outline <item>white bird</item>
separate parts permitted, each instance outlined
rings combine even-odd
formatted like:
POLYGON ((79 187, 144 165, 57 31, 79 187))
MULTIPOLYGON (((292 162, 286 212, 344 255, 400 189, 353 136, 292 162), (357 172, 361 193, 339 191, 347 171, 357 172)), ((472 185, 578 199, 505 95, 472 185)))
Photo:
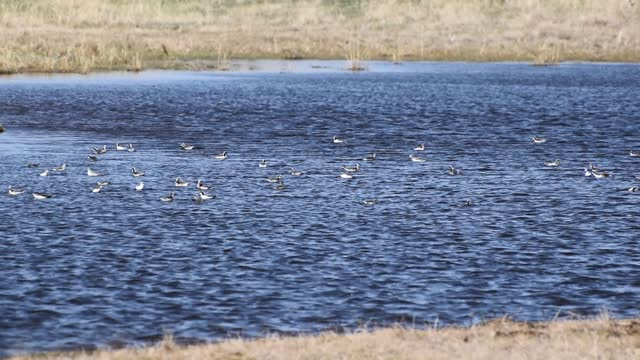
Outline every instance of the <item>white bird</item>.
POLYGON ((31 194, 33 195, 33 197, 38 200, 51 198, 54 195, 39 192, 35 192, 31 194))
POLYGON ((360 170, 360 166, 361 165, 357 164, 354 166, 344 166, 342 169, 347 172, 358 172, 360 170))
POLYGON ((352 176, 351 174, 342 172, 340 175, 341 178, 344 179, 351 179, 353 178, 353 174, 352 176))
POLYGON ((344 143, 344 140, 340 138, 336 137, 338 136, 333 136, 332 140, 334 144, 344 143))
POLYGON ((196 184, 196 188, 199 190, 203 190, 204 191, 209 190, 210 186, 205 184, 202 180, 198 180, 196 184))
POLYGON ((139 192, 143 190, 145 185, 144 186, 144 182, 140 182, 137 186, 136 184, 135 190, 139 192))
POLYGON ((132 175, 135 177, 145 176, 144 175, 146 174, 144 172, 140 170, 135 168, 136 167, 132 167, 131 170, 132 175))
POLYGON ((411 161, 416 162, 422 163, 427 161, 426 160, 426 159, 416 156, 412 154, 408 157, 410 157, 411 161))
POLYGON ((189 183, 184 181, 179 177, 177 177, 174 184, 175 184, 176 187, 187 187, 189 183))
POLYGON ((110 182, 108 181, 98 181, 97 180, 96 185, 104 187, 110 184, 110 182))
POLYGON ((298 171, 293 169, 294 168, 289 169, 291 170, 290 172, 292 176, 300 176, 304 173, 302 171, 298 171))
POLYGON ((552 167, 558 167, 560 164, 560 160, 556 159, 555 161, 546 161, 544 162, 545 166, 552 167))
POLYGON ((611 176, 611 174, 604 172, 598 172, 594 170, 595 171, 591 171, 592 175, 597 178, 606 178, 611 176))
POLYGON ((25 191, 24 189, 18 188, 14 188, 11 186, 9 186, 8 190, 8 194, 12 196, 15 196, 23 194, 25 191))
POLYGON ((49 175, 49 171, 50 170, 46 169, 41 173, 40 172, 39 176, 44 177, 48 176, 49 175))
POLYGON ((372 153, 368 155, 364 158, 362 159, 365 161, 375 161, 376 159, 376 153, 372 153))
POLYGON ((282 176, 278 175, 273 177, 268 177, 266 180, 271 183, 279 183, 283 181, 283 180, 282 176))
POLYGON ((462 173, 462 171, 458 169, 457 170, 454 166, 450 166, 448 172, 448 174, 453 176, 457 175, 461 175, 462 173))
POLYGON ((378 203, 378 199, 374 199, 376 198, 372 199, 367 199, 363 201, 364 205, 370 206, 375 205, 378 203))
POLYGON ((199 204, 200 204, 204 203, 205 199, 200 195, 202 194, 197 194, 192 197, 192 199, 193 201, 199 204))
POLYGON ((632 157, 640 157, 640 151, 636 151, 630 150, 629 155, 632 157))
POLYGON ((194 145, 191 144, 181 143, 178 145, 183 149, 181 150, 189 151, 187 150, 192 150, 194 149, 194 145))
POLYGON ((223 151, 222 153, 214 156, 215 159, 220 160, 226 160, 228 158, 228 154, 227 151, 223 151))
POLYGON ((636 179, 640 180, 640 175, 636 175, 635 177, 636 179))
POLYGON ((204 191, 200 190, 199 193, 200 198, 203 200, 208 200, 213 198, 213 196, 205 193, 204 191))
POLYGON ((174 200, 175 198, 176 197, 174 192, 169 193, 171 194, 165 196, 161 196, 160 199, 163 202, 170 202, 174 200))
POLYGON ((424 151, 425 149, 426 148, 424 143, 421 144, 413 149, 413 150, 418 151, 424 151))
POLYGON ((596 167, 593 163, 589 163, 588 165, 588 169, 591 171, 600 171, 600 168, 596 167))
POLYGON ((98 193, 102 191, 103 187, 102 185, 97 185, 96 187, 92 189, 93 194, 94 193, 98 193))
POLYGON ((87 168, 87 175, 91 177, 96 177, 101 176, 103 175, 95 171, 90 168, 87 168))
POLYGON ((632 187, 628 189, 628 192, 638 192, 640 191, 640 187, 632 187))
POLYGON ((135 152, 136 150, 131 142, 130 144, 129 142, 127 149, 128 152, 135 152))
POLYGON ((472 205, 471 200, 467 200, 467 201, 461 204, 456 205, 459 207, 470 207, 472 205))
POLYGON ((533 136, 532 139, 534 142, 535 143, 545 143, 547 140, 543 138, 535 136, 533 136))
POLYGON ((584 171, 584 176, 588 177, 593 175, 591 170, 587 168, 585 168, 584 171))
POLYGON ((104 145, 100 148, 92 148, 93 152, 97 155, 103 154, 107 152, 107 148, 106 145, 104 145))
POLYGON ((265 159, 264 159, 260 161, 259 166, 261 168, 265 168, 267 167, 267 163, 265 159))
POLYGON ((60 166, 52 168, 52 171, 59 172, 63 172, 65 171, 67 167, 66 163, 64 163, 60 166))
POLYGON ((127 149, 127 147, 123 145, 119 144, 121 143, 116 143, 116 150, 119 151, 126 151, 127 149))

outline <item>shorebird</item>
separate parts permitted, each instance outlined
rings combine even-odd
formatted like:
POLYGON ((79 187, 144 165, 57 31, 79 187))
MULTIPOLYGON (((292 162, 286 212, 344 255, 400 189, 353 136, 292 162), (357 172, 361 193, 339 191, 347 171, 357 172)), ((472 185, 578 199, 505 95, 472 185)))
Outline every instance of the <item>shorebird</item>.
POLYGON ((97 186, 101 186, 104 187, 110 184, 110 182, 108 181, 97 181, 96 184, 97 186))
POLYGON ((375 198, 373 199, 367 199, 363 201, 363 204, 368 206, 372 206, 377 204, 379 202, 377 198, 376 200, 375 198))
POLYGON ((177 177, 174 184, 175 184, 176 187, 187 187, 189 183, 184 181, 179 177, 177 177))
POLYGON ((364 161, 375 161, 376 159, 376 153, 372 153, 363 158, 364 161))
POLYGON ((196 188, 199 190, 203 190, 204 191, 209 190, 210 186, 205 184, 202 180, 198 180, 196 184, 196 188))
POLYGON ((94 193, 98 193, 102 191, 103 187, 102 185, 98 185, 92 189, 93 194, 94 193))
POLYGON ((170 202, 174 200, 175 198, 176 197, 174 192, 169 193, 171 194, 165 196, 161 196, 160 199, 163 202, 170 202))
POLYGON ((332 141, 335 144, 344 143, 344 140, 343 139, 336 137, 338 136, 333 136, 332 141))
POLYGON ((183 149, 181 150, 189 151, 187 150, 192 150, 194 149, 194 145, 185 143, 180 143, 179 146, 183 149))
POLYGON ((266 180, 271 183, 279 183, 283 181, 283 177, 280 175, 279 175, 272 177, 268 177, 266 180))
POLYGON ((46 169, 41 173, 40 172, 39 176, 44 177, 48 176, 49 175, 49 171, 50 170, 46 169))
POLYGON ((204 203, 205 199, 200 195, 202 194, 197 194, 192 197, 192 199, 193 201, 199 204, 200 204, 204 203))
POLYGON ((426 148, 424 143, 421 144, 413 149, 415 151, 424 151, 425 149, 426 148))
POLYGON ((593 175, 592 172, 593 171, 587 168, 585 168, 584 171, 584 176, 587 176, 588 177, 593 175))
POLYGON ((606 178, 611 176, 611 174, 604 172, 598 172, 594 170, 590 172, 592 173, 592 175, 597 178, 606 178))
POLYGON ((638 192, 640 191, 640 187, 632 187, 628 189, 628 192, 638 192))
POLYGON ((588 169, 591 171, 600 171, 600 168, 596 167, 593 163, 589 163, 588 165, 588 169))
POLYGON ((107 152, 107 148, 106 145, 104 145, 100 148, 92 148, 92 151, 97 155, 103 154, 107 152))
POLYGON ((215 159, 220 160, 226 160, 228 158, 228 154, 227 151, 223 151, 222 153, 214 156, 215 159))
POLYGON ((101 176, 103 175, 95 171, 90 168, 87 168, 87 175, 91 177, 96 177, 101 176))
POLYGON ((66 163, 63 163, 63 164, 57 167, 52 168, 51 170, 55 172, 63 172, 65 171, 67 167, 66 163))
POLYGON ((23 194, 25 191, 24 189, 18 188, 14 188, 11 186, 9 186, 8 190, 8 194, 12 196, 15 196, 23 194))
POLYGON ((205 193, 204 191, 200 190, 199 193, 199 197, 203 200, 208 200, 213 198, 213 196, 205 193))
POLYGON ((353 178, 353 174, 352 176, 351 174, 342 172, 340 175, 341 178, 344 179, 351 179, 353 178))
POLYGON ((547 140, 543 138, 535 136, 533 136, 532 139, 534 142, 535 143, 545 143, 547 140))
POLYGON ((472 205, 471 200, 467 200, 467 201, 461 204, 456 205, 459 207, 470 207, 472 205))
POLYGON ((544 162, 545 166, 552 167, 558 167, 560 165, 560 161, 557 159, 554 161, 546 161, 544 162))
POLYGON ((134 167, 132 167, 131 170, 132 175, 135 177, 137 177, 144 176, 145 174, 144 172, 134 167))
POLYGON ((361 165, 357 164, 354 166, 344 166, 342 169, 347 172, 358 172, 360 170, 360 166, 361 165))
POLYGON ((145 185, 144 186, 144 182, 140 182, 137 186, 136 184, 135 190, 139 192, 143 190, 145 185))
POLYGON ((124 145, 119 144, 121 143, 116 143, 116 150, 119 151, 126 151, 127 149, 128 148, 124 145))
POLYGON ((298 171, 293 169, 292 167, 290 170, 291 175, 294 176, 300 176, 304 173, 302 171, 298 171))
POLYGON ((265 159, 261 160, 258 166, 261 168, 265 168, 267 167, 267 163, 265 159))
POLYGON ((448 174, 453 176, 457 175, 461 175, 462 173, 462 171, 457 169, 453 166, 450 166, 448 170, 448 174))
POLYGON ((96 156, 94 155, 90 155, 92 154, 88 155, 88 159, 95 162, 96 161, 98 160, 96 156))
POLYGON ((45 193, 37 192, 32 193, 32 194, 34 198, 40 200, 44 199, 48 199, 52 197, 54 195, 45 193))
POLYGON ((640 151, 638 151, 630 150, 629 155, 632 157, 640 157, 640 151))
POLYGON ((416 162, 423 163, 421 162, 426 162, 426 159, 419 157, 415 155, 412 154, 408 157, 410 157, 411 161, 416 162))
POLYGON ((129 142, 127 149, 128 152, 135 152, 136 150, 131 142, 130 144, 129 142))

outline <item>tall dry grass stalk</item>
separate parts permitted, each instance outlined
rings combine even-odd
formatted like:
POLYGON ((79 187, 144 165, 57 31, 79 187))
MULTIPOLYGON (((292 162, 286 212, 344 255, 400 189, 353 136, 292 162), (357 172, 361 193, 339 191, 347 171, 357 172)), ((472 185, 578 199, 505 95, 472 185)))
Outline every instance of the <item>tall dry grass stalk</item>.
MULTIPOLYGON (((358 29, 358 51, 368 58, 394 61, 409 60, 462 60, 481 61, 516 60, 544 63, 572 60, 599 61, 640 61, 640 1, 621 0, 297 0, 256 1, 252 0, 130 0, 126 1, 80 0, 0 0, 0 72, 47 71, 87 71, 154 67, 167 68, 186 67, 193 61, 210 62, 215 69, 232 54, 235 58, 340 59, 346 56, 343 44, 352 44, 353 29, 358 29), (221 38, 224 51, 220 51, 221 38)), ((347 49, 348 57, 356 56, 357 51, 347 49)))

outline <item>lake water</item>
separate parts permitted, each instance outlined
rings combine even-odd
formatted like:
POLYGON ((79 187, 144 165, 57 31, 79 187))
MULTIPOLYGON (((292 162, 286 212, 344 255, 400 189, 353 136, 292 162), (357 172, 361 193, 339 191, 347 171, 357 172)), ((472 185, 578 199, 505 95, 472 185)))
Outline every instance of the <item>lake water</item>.
POLYGON ((568 64, 552 67, 534 67, 522 64, 409 63, 398 65, 370 63, 369 72, 344 72, 342 62, 291 62, 263 70, 222 73, 162 72, 85 75, 0 77, 0 121, 9 130, 0 135, 0 354, 58 349, 72 349, 149 343, 170 332, 183 341, 209 341, 231 336, 258 336, 270 333, 293 333, 406 323, 472 324, 482 319, 509 314, 518 319, 539 320, 561 316, 597 314, 604 307, 619 317, 640 316, 640 195, 626 190, 640 184, 640 157, 629 157, 629 149, 640 149, 640 65, 568 64), (213 186, 216 197, 199 205, 191 200, 198 178, 213 186), (590 162, 614 175, 605 179, 583 176, 590 162), (90 149, 105 144, 110 149, 94 163, 87 159, 90 149), (341 166, 361 164, 353 179, 340 179, 341 166), (37 174, 66 162, 67 172, 42 178, 37 174), (286 187, 278 191, 265 177, 283 174, 286 187), (134 144, 138 152, 115 151, 115 142, 134 144), (97 179, 112 182, 100 193, 91 193, 97 179), (9 185, 27 189, 20 197, 7 195, 9 185), (51 200, 34 200, 33 191, 52 193, 51 200), (192 183, 186 189, 173 186, 176 176, 192 183), (177 199, 167 204, 158 199, 175 190, 177 199), (230 158, 221 162, 211 156, 227 150, 230 158), (424 164, 410 161, 410 153, 428 158, 424 164), (451 177, 446 171, 452 164, 464 174, 451 177), (133 178, 130 167, 143 169, 145 177, 133 178), (194 143, 194 151, 181 151, 180 142, 194 143), (88 166, 106 176, 87 177, 88 166), (142 178, 147 187, 140 193, 133 189, 142 178), (546 167, 544 161, 561 160, 558 168, 546 167), (361 160, 372 151, 378 155, 375 162, 361 160), (304 172, 300 177, 289 176, 291 166, 304 172), (534 144, 532 136, 545 137, 546 144, 534 144), (364 199, 379 199, 375 206, 363 205, 364 199), (344 138, 346 143, 332 144, 332 136, 344 138), (412 150, 420 143, 427 144, 424 152, 412 150), (268 168, 258 168, 260 159, 267 159, 268 168))

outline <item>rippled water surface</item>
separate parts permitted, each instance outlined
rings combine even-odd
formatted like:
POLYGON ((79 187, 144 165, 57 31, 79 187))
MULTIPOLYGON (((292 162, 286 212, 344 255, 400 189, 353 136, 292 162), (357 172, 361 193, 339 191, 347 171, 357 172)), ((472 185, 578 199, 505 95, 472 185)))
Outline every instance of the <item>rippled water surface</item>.
POLYGON ((383 325, 400 321, 469 324, 483 318, 508 314, 520 319, 550 319, 557 313, 594 314, 604 306, 620 317, 640 315, 640 194, 626 191, 640 182, 640 158, 629 157, 629 149, 640 149, 640 67, 632 65, 565 65, 541 68, 520 64, 442 64, 418 63, 397 66, 374 64, 368 72, 352 73, 330 68, 305 71, 213 73, 165 72, 108 75, 0 78, 0 120, 9 130, 0 136, 0 353, 142 343, 158 339, 166 331, 188 341, 213 340, 233 335, 256 336, 270 332, 303 332, 356 327, 364 323, 383 325), (213 185, 216 198, 199 205, 191 200, 197 178, 213 185), (589 161, 614 174, 606 180, 583 176, 589 161), (352 180, 340 179, 341 166, 360 163, 361 169, 352 180), (87 159, 90 149, 105 144, 110 149, 93 164, 87 159), (284 174, 285 190, 275 190, 265 177, 284 174), (44 169, 68 163, 67 173, 38 176, 44 169), (115 142, 135 144, 137 153, 115 151, 115 142), (100 194, 91 192, 97 178, 112 182, 100 194), (28 190, 18 197, 6 194, 10 184, 28 190), (34 200, 32 191, 53 193, 50 200, 34 200), (173 181, 178 176, 192 183, 186 188, 174 188, 173 181), (132 178, 129 169, 134 166, 146 172, 145 178, 132 178), (88 165, 106 176, 95 178, 85 175, 88 165), (174 190, 178 197, 167 204, 158 199, 174 190), (179 149, 180 142, 194 143, 197 149, 187 152, 179 149), (450 164, 464 171, 460 176, 447 175, 450 164), (428 157, 425 163, 411 162, 411 153, 428 157), (227 150, 228 161, 215 160, 212 155, 227 150), (139 194, 133 187, 142 179, 148 187, 139 194), (559 168, 545 167, 544 161, 561 160, 559 168), (412 149, 424 141, 428 150, 421 154, 412 149), (375 162, 361 161, 371 151, 378 155, 375 162), (545 144, 533 144, 533 135, 548 138, 545 144), (304 172, 300 177, 289 176, 291 166, 304 172), (332 135, 346 139, 344 144, 332 144, 332 135), (362 201, 377 197, 376 206, 365 206, 362 201), (260 159, 267 159, 268 168, 258 168, 260 159), (473 206, 459 207, 469 198, 473 206))

